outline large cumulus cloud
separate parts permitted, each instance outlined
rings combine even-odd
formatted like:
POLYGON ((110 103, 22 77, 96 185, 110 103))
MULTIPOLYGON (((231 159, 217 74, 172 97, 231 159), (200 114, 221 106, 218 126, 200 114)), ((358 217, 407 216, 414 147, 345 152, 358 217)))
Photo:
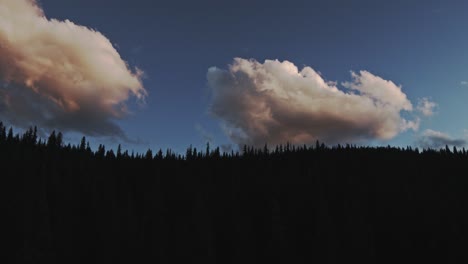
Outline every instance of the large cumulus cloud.
POLYGON ((25 126, 33 124, 64 130, 72 130, 92 135, 124 136, 121 130, 112 120, 123 117, 128 113, 125 103, 131 95, 143 100, 146 93, 141 81, 142 72, 137 69, 131 70, 107 38, 99 32, 89 28, 75 24, 69 20, 61 21, 47 18, 35 0, 1 0, 0 7, 0 119, 6 119, 17 126, 25 126))
POLYGON ((411 112, 414 107, 400 87, 391 81, 385 80, 366 71, 352 72, 352 81, 341 83, 344 88, 339 89, 336 83, 328 82, 312 68, 306 66, 301 70, 289 61, 267 60, 263 63, 252 60, 236 58, 227 71, 213 67, 209 69, 207 74, 208 84, 212 92, 211 113, 222 120, 226 132, 233 141, 239 144, 249 144, 259 146, 265 144, 276 144, 288 142, 299 144, 321 140, 328 143, 351 142, 373 139, 388 140, 408 129, 417 130, 419 125, 419 119, 408 120, 402 116, 402 112, 411 112))

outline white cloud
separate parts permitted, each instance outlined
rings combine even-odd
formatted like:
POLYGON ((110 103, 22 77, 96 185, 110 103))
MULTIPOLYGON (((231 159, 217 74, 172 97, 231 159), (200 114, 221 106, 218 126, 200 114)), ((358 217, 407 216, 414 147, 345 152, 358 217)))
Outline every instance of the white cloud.
POLYGON ((434 110, 437 106, 437 104, 436 103, 429 100, 429 99, 425 97, 420 99, 419 98, 417 108, 419 112, 421 112, 424 116, 428 117, 433 115, 434 114, 434 110))
POLYGON ((266 143, 273 144, 289 142, 298 144, 303 143, 310 143, 318 139, 328 143, 347 142, 371 139, 387 140, 408 129, 417 130, 419 126, 419 119, 407 120, 400 115, 402 111, 411 112, 413 108, 411 103, 398 85, 367 72, 352 73, 353 81, 342 83, 349 91, 345 92, 337 88, 336 83, 324 80, 314 69, 305 66, 301 71, 292 63, 288 61, 267 60, 263 63, 252 60, 236 58, 227 71, 213 67, 208 70, 207 79, 212 92, 211 113, 222 120, 227 134, 237 144, 249 144, 260 146, 266 143))
POLYGON ((451 146, 462 147, 467 145, 467 143, 466 139, 460 138, 454 138, 447 134, 442 132, 429 129, 426 129, 419 138, 417 142, 418 145, 425 148, 432 148, 436 149, 441 148, 447 146, 451 146))
POLYGON ((131 95, 141 99, 147 95, 141 81, 142 72, 137 69, 131 70, 107 38, 99 32, 89 28, 75 24, 68 20, 62 21, 46 18, 43 11, 34 0, 2 0, 0 7, 0 79, 3 84, 0 88, 0 118, 7 119, 15 125, 26 126, 33 123, 43 126, 65 130, 73 130, 93 135, 123 135, 122 130, 111 120, 125 116, 128 112, 125 103, 131 95))
POLYGON ((461 83, 460 84, 464 86, 468 86, 468 81, 461 81, 461 83))

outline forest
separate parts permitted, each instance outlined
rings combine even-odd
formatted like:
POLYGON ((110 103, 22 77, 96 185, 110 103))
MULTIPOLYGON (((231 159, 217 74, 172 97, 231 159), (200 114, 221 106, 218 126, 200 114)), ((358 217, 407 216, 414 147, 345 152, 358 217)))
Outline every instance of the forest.
POLYGON ((265 148, 241 147, 239 152, 222 153, 218 148, 199 150, 190 146, 184 155, 168 150, 135 154, 121 149, 111 150, 102 145, 93 151, 85 137, 76 145, 65 143, 61 132, 54 132, 46 139, 39 139, 36 128, 31 128, 20 134, 0 123, 1 199, 7 222, 2 237, 8 242, 4 248, 3 263, 330 263, 372 263, 423 262, 462 263, 467 260, 468 196, 468 154, 466 150, 448 147, 439 150, 392 147, 366 147, 351 145, 328 146, 319 142, 311 145, 297 146, 289 144, 265 148))

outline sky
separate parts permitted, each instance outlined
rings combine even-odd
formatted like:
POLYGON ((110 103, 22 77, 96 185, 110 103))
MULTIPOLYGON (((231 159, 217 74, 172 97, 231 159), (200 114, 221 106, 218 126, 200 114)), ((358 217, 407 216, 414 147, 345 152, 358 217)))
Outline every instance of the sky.
POLYGON ((466 30, 468 2, 419 0, 395 1, 366 0, 288 1, 247 1, 59 0, 0 0, 0 119, 21 128, 35 123, 49 131, 53 129, 65 131, 66 138, 77 143, 82 134, 93 142, 114 146, 121 142, 124 148, 143 152, 147 149, 171 148, 181 153, 190 145, 202 147, 207 141, 226 150, 245 144, 257 145, 285 143, 306 144, 320 140, 330 144, 345 143, 429 147, 450 145, 465 146, 468 134, 467 104, 468 90, 468 35, 466 30))

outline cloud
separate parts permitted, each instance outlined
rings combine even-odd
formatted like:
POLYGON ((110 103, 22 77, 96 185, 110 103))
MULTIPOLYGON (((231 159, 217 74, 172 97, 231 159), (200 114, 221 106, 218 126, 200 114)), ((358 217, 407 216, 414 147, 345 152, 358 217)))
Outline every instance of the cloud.
POLYGON ((468 86, 468 81, 461 81, 460 85, 461 84, 463 86, 468 86))
POLYGON ((449 135, 445 133, 429 129, 424 131, 417 141, 418 145, 424 148, 432 148, 436 149, 444 147, 447 145, 450 146, 462 147, 467 145, 467 141, 465 139, 461 138, 454 138, 449 135))
POLYGON ((417 110, 425 116, 428 117, 433 115, 434 114, 434 110, 437 106, 437 104, 436 103, 429 100, 429 99, 425 97, 418 100, 417 110))
POLYGON ((238 144, 248 144, 258 146, 289 142, 297 144, 310 143, 318 139, 327 143, 348 142, 373 139, 388 140, 408 129, 417 130, 419 126, 419 119, 407 120, 400 115, 402 111, 410 112, 414 109, 399 85, 365 71, 352 72, 352 81, 341 84, 349 90, 345 91, 337 88, 337 83, 325 81, 320 74, 310 67, 304 67, 301 71, 290 61, 267 60, 263 63, 237 57, 227 71, 213 67, 208 70, 207 77, 212 96, 210 111, 214 116, 222 120, 223 127, 227 135, 238 144))
POLYGON ((33 124, 66 131, 71 130, 91 135, 124 136, 122 130, 114 123, 115 119, 122 118, 130 112, 124 103, 132 96, 144 101, 146 93, 141 81, 142 71, 138 69, 132 70, 120 56, 109 40, 99 32, 89 28, 75 24, 68 20, 62 21, 46 18, 44 13, 35 0, 3 0, 0 9, 0 118, 5 119, 18 126, 28 126, 33 124))

